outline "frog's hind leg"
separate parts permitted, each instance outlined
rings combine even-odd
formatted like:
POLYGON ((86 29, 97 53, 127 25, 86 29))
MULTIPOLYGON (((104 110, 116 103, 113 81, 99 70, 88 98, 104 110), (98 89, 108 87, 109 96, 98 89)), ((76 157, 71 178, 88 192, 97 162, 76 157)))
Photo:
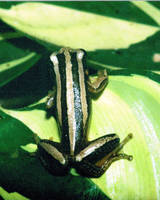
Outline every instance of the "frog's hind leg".
POLYGON ((61 143, 57 143, 50 140, 40 140, 38 144, 38 149, 37 154, 38 152, 38 157, 39 157, 42 163, 49 172, 54 175, 61 176, 62 176, 68 173, 69 169, 67 156, 63 155, 62 150, 60 144, 61 143))
POLYGON ((119 152, 123 147, 132 137, 130 133, 120 144, 120 140, 119 137, 115 134, 110 134, 105 136, 104 136, 95 140, 91 142, 81 151, 79 153, 75 158, 76 162, 75 167, 80 174, 89 177, 100 177, 109 167, 112 163, 118 160, 123 159, 132 160, 132 156, 124 154, 125 153, 119 153, 119 152))

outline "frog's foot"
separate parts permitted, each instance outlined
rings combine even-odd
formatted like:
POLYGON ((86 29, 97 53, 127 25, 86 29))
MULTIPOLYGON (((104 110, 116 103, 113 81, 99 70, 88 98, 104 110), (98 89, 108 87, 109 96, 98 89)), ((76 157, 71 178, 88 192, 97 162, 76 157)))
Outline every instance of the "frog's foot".
POLYGON ((49 90, 48 95, 46 103, 46 108, 49 109, 53 107, 54 105, 55 100, 56 88, 52 88, 54 89, 50 91, 49 90))
POLYGON ((67 157, 64 156, 62 152, 62 150, 59 143, 54 142, 50 140, 41 140, 38 144, 38 149, 37 154, 38 152, 38 157, 39 157, 41 161, 44 166, 51 174, 59 176, 62 176, 68 173, 69 170, 68 161, 67 157))
POLYGON ((110 134, 97 139, 89 143, 88 146, 83 149, 75 158, 75 169, 76 167, 78 173, 84 176, 89 177, 97 178, 101 176, 109 167, 112 163, 118 160, 123 159, 132 160, 133 158, 132 156, 124 154, 125 153, 119 153, 120 151, 127 142, 132 138, 132 134, 129 134, 120 144, 120 140, 119 137, 115 134, 110 134))
MULTIPOLYGON (((97 94, 103 91, 106 86, 107 86, 108 82, 108 78, 107 71, 105 70, 98 70, 98 76, 94 82, 93 83, 90 79, 90 77, 87 82, 88 86, 88 89, 91 94, 97 94)), ((88 75, 88 72, 87 73, 88 75)))

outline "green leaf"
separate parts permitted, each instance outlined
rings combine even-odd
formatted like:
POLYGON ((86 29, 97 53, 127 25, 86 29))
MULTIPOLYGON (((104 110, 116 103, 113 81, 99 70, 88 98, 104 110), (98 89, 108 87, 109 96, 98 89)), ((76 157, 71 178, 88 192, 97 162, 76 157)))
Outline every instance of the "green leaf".
POLYGON ((11 31, 13 32, 1 33, 0 34, 0 81, 0 87, 8 83, 14 79, 22 74, 29 69, 34 66, 35 63, 39 60, 40 56, 39 54, 28 48, 25 49, 25 40, 23 40, 23 48, 19 46, 18 45, 18 41, 21 41, 22 39, 22 34, 18 33, 11 31), (17 41, 16 45, 14 44, 14 40, 16 37, 17 41))
MULTIPOLYGON (((6 84, 20 75, 33 66, 39 58, 35 53, 28 53, 28 54, 18 59, 15 59, 11 61, 0 64, 0 87, 6 84)), ((7 47, 7 45, 4 46, 7 47)))
MULTIPOLYGON (((0 8, 0 18, 5 22, 12 26, 18 30, 27 34, 37 39, 51 43, 61 46, 70 46, 74 48, 82 47, 87 50, 101 49, 112 48, 127 48, 131 44, 138 42, 153 34, 159 30, 157 27, 140 24, 110 17, 97 15, 62 7, 55 6, 50 4, 28 2, 13 6, 10 10, 0 8)), ((103 5, 107 7, 107 2, 103 5)))
POLYGON ((0 177, 0 185, 5 188, 7 192, 4 189, 0 188, 0 195, 6 199, 14 199, 16 200, 29 198, 30 199, 54 199, 60 200, 64 198, 64 192, 65 194, 65 199, 78 199, 82 200, 86 199, 98 199, 102 200, 107 198, 109 200, 103 192, 91 181, 85 178, 78 176, 74 176, 70 174, 63 177, 59 177, 53 176, 47 172, 41 164, 37 157, 29 154, 30 149, 24 148, 24 145, 35 144, 34 138, 34 134, 32 130, 37 131, 39 136, 47 138, 53 133, 56 126, 53 119, 47 120, 45 118, 45 110, 40 110, 36 111, 35 109, 33 115, 27 114, 28 110, 22 112, 10 111, 6 111, 16 117, 12 117, 4 112, 0 111, 0 166, 1 170, 0 177), (25 121, 25 124, 21 122, 21 121, 25 121), (38 118, 34 114, 37 114, 38 118), (27 123, 28 127, 25 125, 27 123), (28 117, 31 119, 27 119, 28 117), (35 122, 33 125, 33 121, 35 122))
POLYGON ((100 134, 115 132, 123 139, 128 133, 133 133, 133 138, 131 142, 127 144, 124 150, 127 154, 133 155, 134 160, 130 162, 123 160, 113 164, 102 178, 101 183, 101 187, 112 199, 134 199, 136 195, 140 199, 159 199, 159 187, 160 183, 159 170, 160 162, 159 158, 160 152, 160 134, 159 115, 157 111, 160 107, 159 97, 160 89, 159 84, 156 83, 142 76, 133 76, 129 77, 118 76, 110 78, 110 84, 100 99, 93 104, 93 118, 91 124, 92 137, 97 136, 92 134, 95 132, 100 134))
POLYGON ((133 2, 133 4, 134 4, 141 9, 146 13, 152 18, 154 19, 155 22, 156 20, 157 24, 159 24, 160 26, 160 13, 159 9, 151 5, 147 2, 133 2))
MULTIPOLYGON (((6 23, 21 33, 5 31, 0 35, 0 86, 10 82, 7 86, 11 88, 6 89, 6 93, 12 91, 11 85, 16 85, 12 80, 37 63, 39 56, 43 57, 43 52, 39 50, 39 46, 34 49, 26 48, 24 35, 40 42, 47 47, 52 47, 52 51, 62 46, 69 46, 73 48, 85 48, 88 52, 89 62, 89 67, 96 68, 107 68, 109 72, 109 84, 101 96, 97 101, 93 101, 93 111, 89 136, 89 140, 114 132, 118 134, 121 139, 126 137, 131 131, 134 137, 124 148, 124 152, 134 157, 133 161, 122 160, 114 163, 101 178, 89 180, 74 174, 59 178, 51 175, 45 170, 36 158, 32 158, 28 156, 29 152, 35 151, 36 146, 32 136, 35 132, 41 138, 48 138, 53 137, 53 141, 59 141, 58 131, 56 122, 54 118, 47 118, 44 104, 45 99, 27 107, 17 110, 9 109, 2 109, 0 120, 0 166, 1 170, 0 177, 0 183, 2 187, 12 194, 13 191, 32 199, 40 199, 41 195, 49 195, 48 191, 52 193, 52 198, 62 195, 63 193, 67 194, 66 199, 77 198, 83 193, 82 198, 88 199, 86 194, 90 194, 89 198, 94 199, 95 192, 101 194, 101 199, 106 199, 97 186, 98 185, 105 194, 113 199, 121 200, 140 199, 138 200, 155 199, 160 199, 160 178, 159 171, 160 161, 159 157, 160 153, 160 127, 159 123, 160 95, 160 88, 159 84, 160 78, 160 63, 159 58, 160 47, 159 39, 160 35, 159 28, 159 17, 160 13, 159 9, 149 2, 120 2, 118 5, 111 2, 96 2, 97 8, 94 3, 79 2, 80 7, 78 10, 78 2, 57 2, 53 3, 31 2, 22 2, 8 9, 3 9, 7 6, 2 6, 0 10, 0 18, 6 23), (21 47, 16 43, 21 39, 21 47), (38 188, 35 196, 35 188, 38 188), (36 181, 40 179, 39 185, 36 181), (49 42, 52 46, 47 46, 49 42), (91 4, 95 6, 90 8, 91 4), (15 183, 10 185, 7 183, 15 183)), ((38 82, 32 82, 33 78, 38 81, 41 76, 34 77, 31 71, 29 77, 22 77, 30 82, 27 86, 30 92, 36 84, 34 92, 31 92, 34 97, 38 88, 43 91, 44 89, 43 85, 48 84, 47 80, 43 79, 44 83, 40 86, 38 82)), ((14 87, 17 93, 23 90, 27 93, 20 100, 23 106, 24 98, 28 98, 29 93, 25 86, 18 80, 21 90, 16 86, 14 87)), ((42 60, 39 64, 46 69, 46 59, 42 60)), ((2 190, 0 190, 0 195, 7 200, 6 193, 2 190)), ((35 44, 30 41, 29 46, 35 46, 35 44)), ((14 102, 14 98, 9 100, 14 102)), ((14 199, 11 195, 9 199, 14 199)), ((7 4, 8 8, 11 4, 7 4)), ((45 96, 45 92, 41 98, 45 96)))
POLYGON ((14 192, 10 194, 1 187, 0 188, 0 193, 5 200, 13 200, 11 199, 18 200, 29 200, 29 199, 24 197, 24 196, 21 195, 16 192, 14 192))
MULTIPOLYGON (((101 178, 93 180, 105 193, 113 199, 134 199, 135 195, 140 199, 158 199, 160 179, 158 175, 160 162, 159 158, 160 152, 160 134, 159 115, 156 111, 160 109, 159 97, 160 92, 160 88, 158 84, 142 76, 132 76, 128 77, 118 76, 110 76, 110 81, 109 85, 105 90, 101 97, 97 101, 93 101, 93 112, 89 134, 89 139, 91 140, 106 134, 113 133, 117 133, 122 140, 129 133, 133 133, 133 139, 124 147, 124 152, 133 156, 134 160, 130 162, 125 160, 118 161, 113 164, 101 178)), ((34 109, 31 111, 5 111, 20 120, 28 126, 32 131, 37 133, 42 138, 54 137, 54 141, 58 141, 58 133, 56 123, 52 118, 48 120, 41 116, 42 112, 44 117, 46 112, 34 109)))

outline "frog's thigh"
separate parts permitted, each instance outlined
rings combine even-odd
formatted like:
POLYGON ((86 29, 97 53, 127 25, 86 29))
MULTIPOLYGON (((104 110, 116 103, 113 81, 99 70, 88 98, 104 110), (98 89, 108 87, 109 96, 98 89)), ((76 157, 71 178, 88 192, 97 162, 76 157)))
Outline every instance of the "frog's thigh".
POLYGON ((48 171, 54 175, 63 175, 67 174, 67 173, 69 169, 68 165, 68 161, 66 157, 65 157, 61 151, 61 147, 60 143, 58 143, 48 140, 41 140, 38 145, 38 155, 41 161, 48 171))
POLYGON ((115 134, 108 134, 90 142, 89 143, 84 149, 80 151, 78 155, 76 155, 76 161, 79 162, 83 160, 84 160, 91 163, 95 163, 107 155, 111 152, 118 146, 120 141, 119 137, 115 134))

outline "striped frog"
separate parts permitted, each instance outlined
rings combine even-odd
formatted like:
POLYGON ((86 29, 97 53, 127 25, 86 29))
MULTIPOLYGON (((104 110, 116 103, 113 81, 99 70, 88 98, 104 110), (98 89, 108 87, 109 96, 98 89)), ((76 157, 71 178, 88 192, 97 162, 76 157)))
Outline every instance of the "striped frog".
POLYGON ((59 143, 49 140, 40 140, 38 144, 38 154, 45 167, 54 175, 66 175, 71 167, 76 169, 80 175, 88 177, 100 177, 109 167, 113 162, 122 159, 132 160, 132 156, 119 152, 127 142, 132 138, 132 134, 129 134, 120 144, 120 139, 116 133, 105 135, 92 141, 87 141, 87 135, 91 109, 91 94, 96 94, 102 92, 108 82, 106 70, 98 71, 97 79, 93 82, 91 82, 86 64, 86 52, 81 49, 61 48, 59 52, 53 53, 50 57, 53 64, 53 67, 56 80, 56 91, 49 96, 47 102, 47 108, 55 109, 57 121, 61 138, 61 142, 59 143))

